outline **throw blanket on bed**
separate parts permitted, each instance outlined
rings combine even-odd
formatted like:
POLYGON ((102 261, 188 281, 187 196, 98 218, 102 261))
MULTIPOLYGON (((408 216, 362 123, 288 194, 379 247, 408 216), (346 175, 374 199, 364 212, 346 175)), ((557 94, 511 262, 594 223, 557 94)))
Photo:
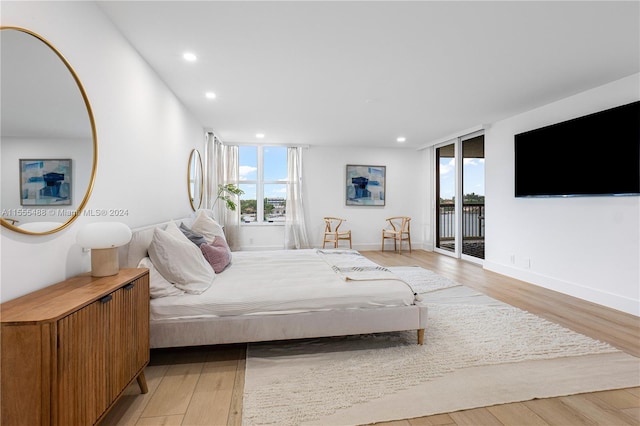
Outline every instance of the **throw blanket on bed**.
POLYGON ((317 250, 318 255, 345 281, 376 280, 395 280, 404 281, 386 268, 376 264, 356 251, 352 250, 317 250))
POLYGON ((422 298, 408 281, 403 279, 386 268, 375 263, 354 250, 325 250, 317 249, 316 251, 319 257, 327 263, 339 277, 346 281, 390 280, 395 280, 403 282, 413 293, 416 301, 421 301, 422 298))
POLYGON ((369 280, 385 280, 389 279, 402 280, 386 268, 379 266, 357 267, 340 267, 333 265, 332 268, 340 277, 346 281, 369 280))

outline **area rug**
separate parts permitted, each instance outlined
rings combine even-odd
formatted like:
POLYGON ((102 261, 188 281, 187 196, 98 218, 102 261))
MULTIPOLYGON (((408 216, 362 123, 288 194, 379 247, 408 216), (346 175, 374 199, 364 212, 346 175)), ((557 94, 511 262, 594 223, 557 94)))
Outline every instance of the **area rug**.
POLYGON ((636 386, 640 386, 640 360, 615 348, 483 295, 422 268, 388 268, 412 285, 429 309, 425 346, 417 345, 414 331, 254 344, 248 345, 243 404, 243 425, 354 425, 410 418, 511 402, 636 386))

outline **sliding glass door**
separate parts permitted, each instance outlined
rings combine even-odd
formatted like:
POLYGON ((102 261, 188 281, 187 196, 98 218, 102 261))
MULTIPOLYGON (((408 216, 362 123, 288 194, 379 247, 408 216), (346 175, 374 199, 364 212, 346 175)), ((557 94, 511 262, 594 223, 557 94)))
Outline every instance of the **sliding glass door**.
POLYGON ((437 216, 436 223, 436 248, 454 254, 456 253, 456 237, 457 233, 456 218, 455 199, 457 179, 456 162, 455 152, 457 143, 452 143, 436 148, 436 212, 437 216))
POLYGON ((479 262, 484 259, 485 218, 484 175, 484 136, 481 132, 456 139, 436 147, 435 163, 436 175, 436 251, 456 257, 479 262))
POLYGON ((484 135, 477 136, 461 140, 463 164, 462 171, 462 240, 461 251, 463 256, 469 256, 478 259, 484 260, 484 239, 485 235, 484 228, 485 209, 484 182, 484 135))

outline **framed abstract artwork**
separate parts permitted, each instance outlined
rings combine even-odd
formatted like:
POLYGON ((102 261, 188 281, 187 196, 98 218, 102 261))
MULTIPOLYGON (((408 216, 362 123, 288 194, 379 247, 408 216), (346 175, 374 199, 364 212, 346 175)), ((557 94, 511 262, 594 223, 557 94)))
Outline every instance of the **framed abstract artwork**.
POLYGON ((65 205, 72 205, 71 189, 72 185, 71 167, 72 163, 72 159, 19 159, 20 185, 20 202, 22 206, 65 205))
POLYGON ((358 165, 346 165, 346 206, 385 206, 385 192, 386 166, 358 165))

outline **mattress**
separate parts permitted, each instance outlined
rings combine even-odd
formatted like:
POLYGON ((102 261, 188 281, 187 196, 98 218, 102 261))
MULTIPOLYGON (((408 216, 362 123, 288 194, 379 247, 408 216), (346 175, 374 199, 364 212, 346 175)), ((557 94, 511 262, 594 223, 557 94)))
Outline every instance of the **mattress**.
POLYGON ((398 307, 414 305, 414 293, 408 285, 398 277, 352 250, 310 250, 259 251, 234 252, 231 265, 216 276, 211 287, 201 294, 163 297, 151 300, 151 321, 160 321, 251 315, 282 314, 352 309, 373 309, 383 307, 398 307))

